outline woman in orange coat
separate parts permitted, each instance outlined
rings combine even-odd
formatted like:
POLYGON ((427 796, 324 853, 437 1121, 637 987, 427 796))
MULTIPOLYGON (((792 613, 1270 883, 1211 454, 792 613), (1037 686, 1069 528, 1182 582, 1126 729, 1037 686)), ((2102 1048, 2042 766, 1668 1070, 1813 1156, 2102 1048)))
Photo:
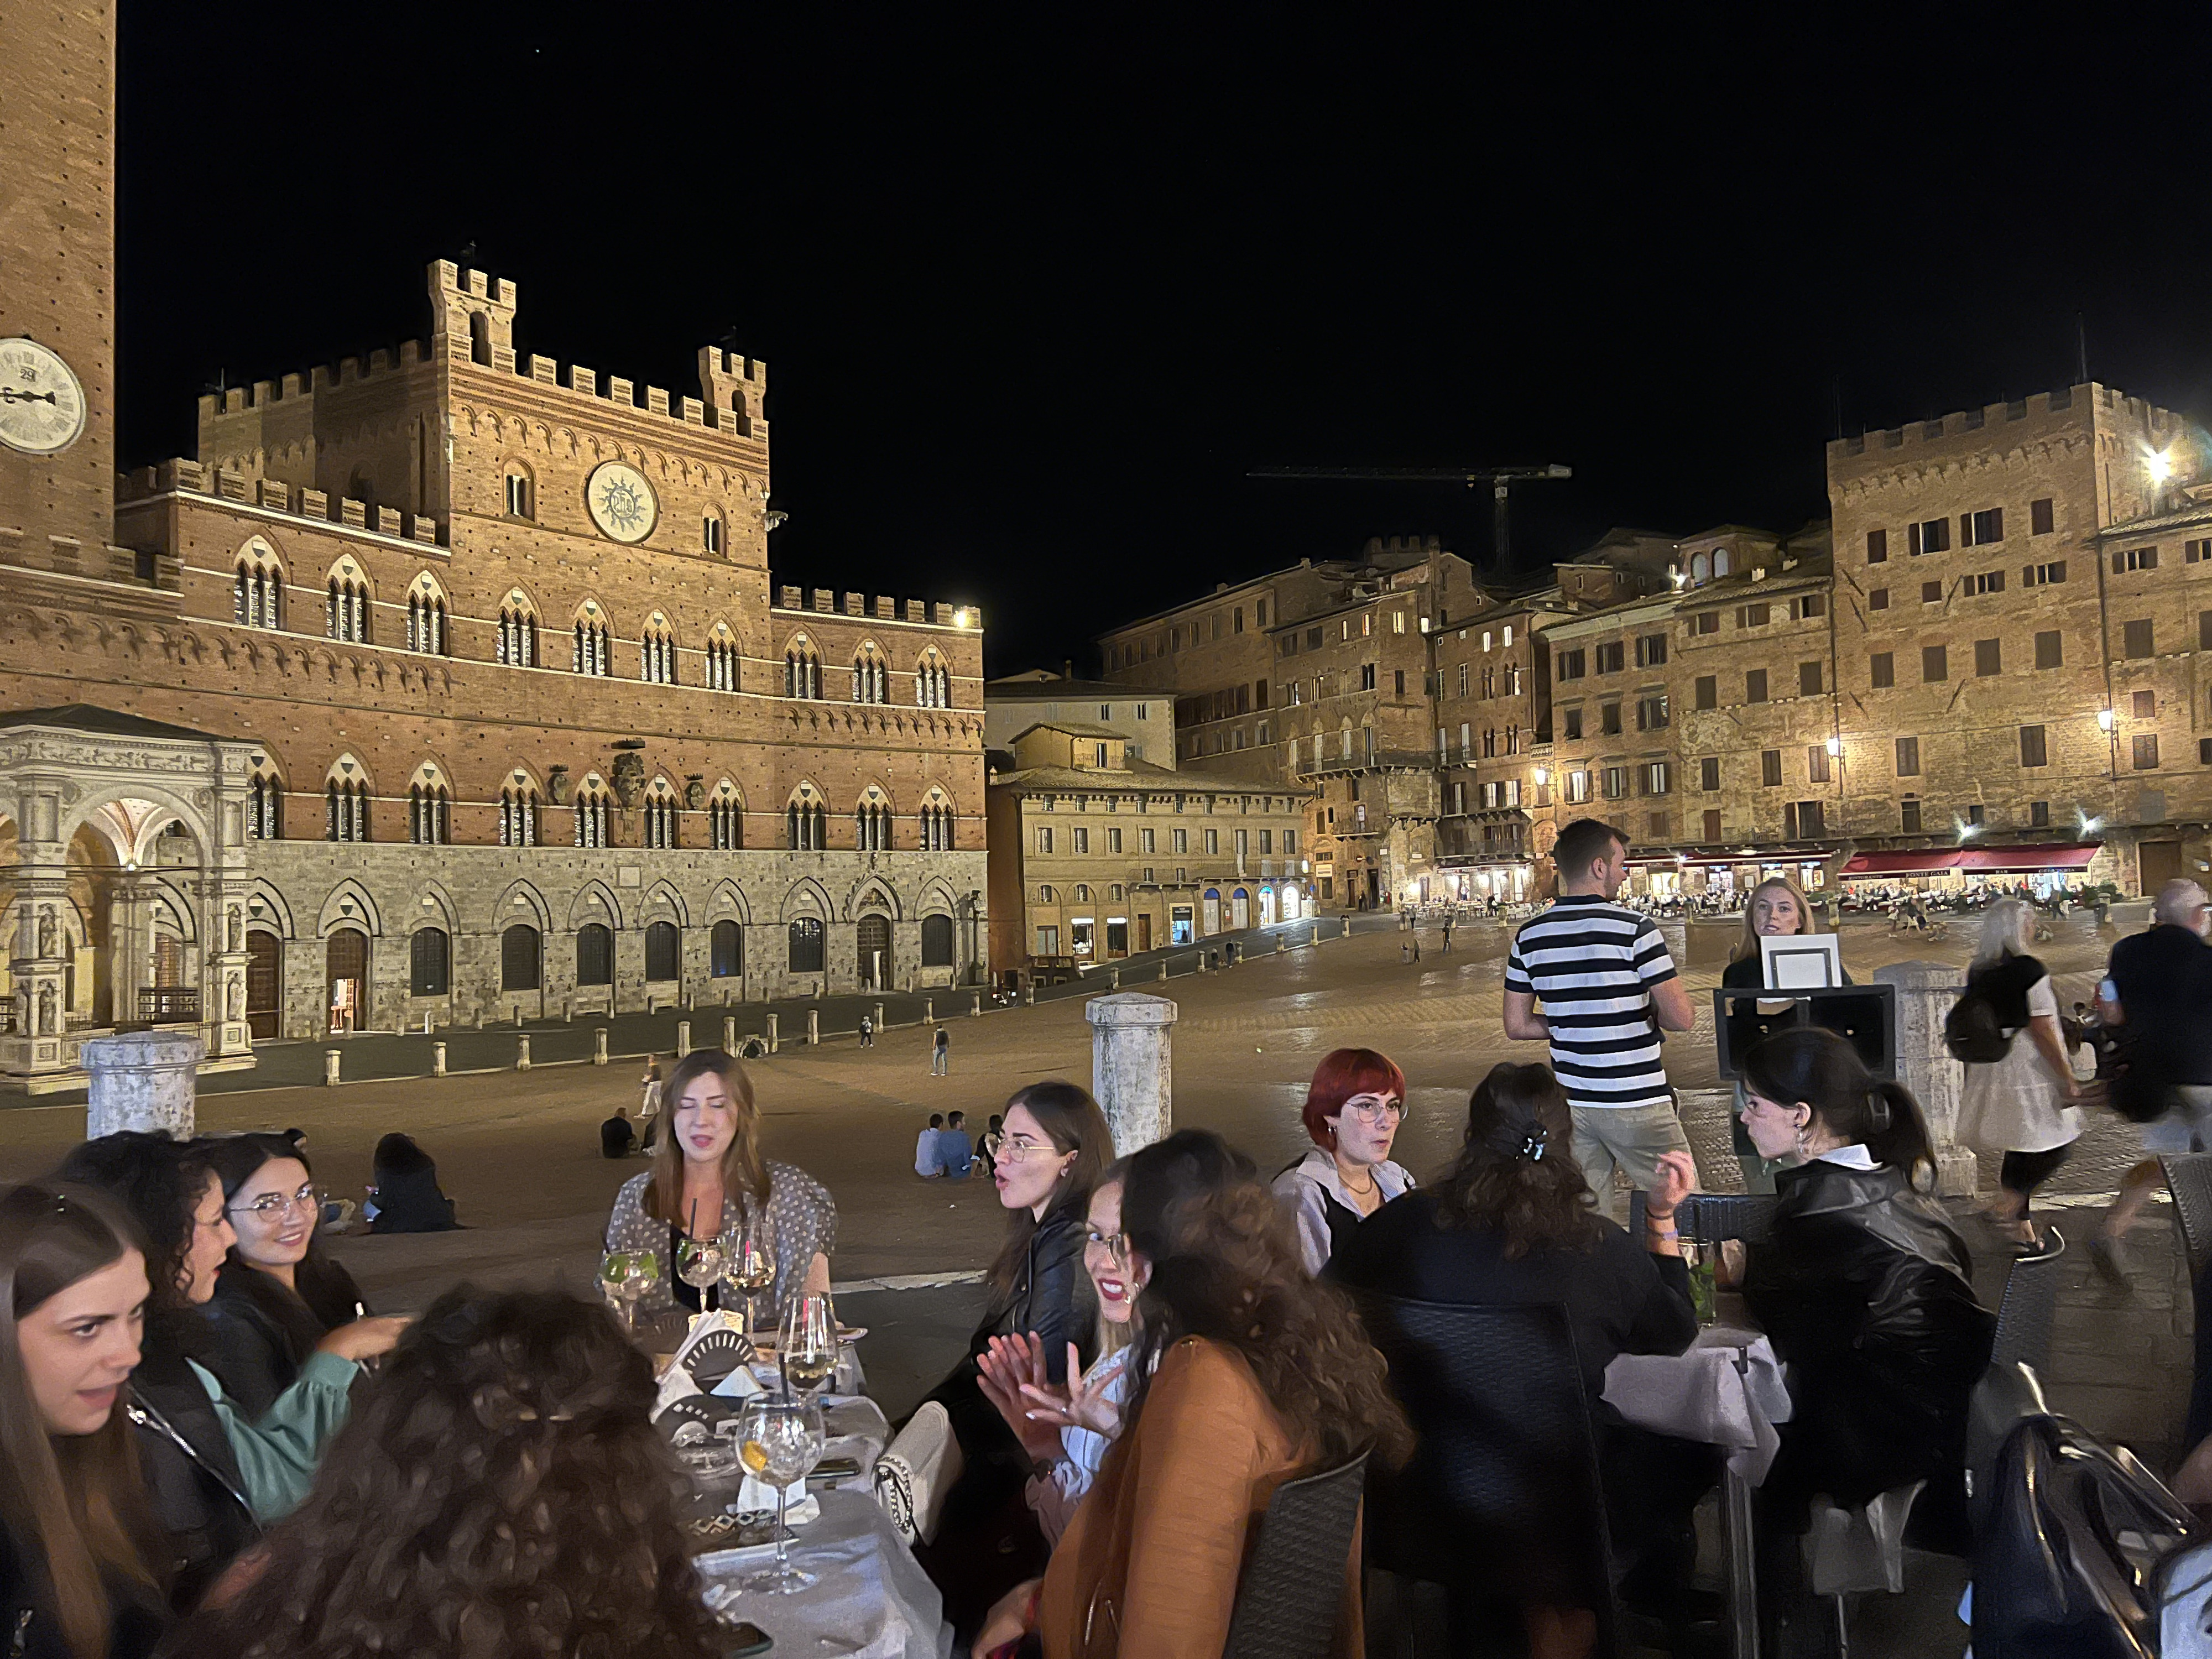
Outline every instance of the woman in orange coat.
MULTIPOLYGON (((1342 1294, 1309 1279, 1291 1225, 1249 1160, 1208 1132, 1184 1130, 1134 1155, 1123 1192, 1122 1226, 1129 1255, 1152 1269, 1139 1304, 1144 1334, 1130 1370, 1138 1381, 1120 1436, 1041 1581, 1016 1590, 988 1622, 974 1652, 1038 1650, 1048 1659, 1217 1659, 1225 1644, 1251 1528, 1281 1482, 1365 1452, 1402 1456, 1411 1435, 1387 1387, 1384 1366, 1342 1294)), ((1364 1648, 1356 1534, 1347 1555, 1334 1646, 1337 1659, 1356 1659, 1364 1648)))

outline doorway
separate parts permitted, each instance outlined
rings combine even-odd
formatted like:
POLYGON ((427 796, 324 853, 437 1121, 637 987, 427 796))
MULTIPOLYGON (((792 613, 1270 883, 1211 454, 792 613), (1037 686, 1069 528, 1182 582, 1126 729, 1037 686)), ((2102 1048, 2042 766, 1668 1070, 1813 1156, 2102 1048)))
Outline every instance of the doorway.
POLYGON ((331 1031, 360 1030, 366 1018, 365 1004, 368 961, 368 936, 354 928, 337 928, 326 939, 326 997, 331 1031))
POLYGON ((2166 882, 2181 878, 2184 873, 2181 845, 2179 841, 2147 841, 2138 843, 2141 894, 2154 898, 2166 882))
POLYGON ((888 918, 879 914, 861 916, 856 930, 858 978, 861 988, 880 991, 888 989, 892 966, 890 924, 888 918))
POLYGON ((1134 918, 1136 931, 1136 949, 1139 953, 1152 950, 1152 917, 1148 914, 1139 914, 1134 918))
POLYGON ((276 1040, 281 1034, 282 1013, 282 943, 275 933, 254 928, 246 934, 246 1012, 250 1039, 258 1042, 276 1040))

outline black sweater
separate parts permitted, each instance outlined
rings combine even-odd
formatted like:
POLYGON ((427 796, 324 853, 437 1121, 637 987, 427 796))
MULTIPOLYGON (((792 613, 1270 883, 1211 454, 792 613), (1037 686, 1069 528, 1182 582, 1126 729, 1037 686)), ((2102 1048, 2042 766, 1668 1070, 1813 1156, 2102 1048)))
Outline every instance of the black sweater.
POLYGON ((356 1318, 362 1296, 349 1271, 335 1261, 313 1256, 296 1271, 297 1294, 267 1273, 231 1259, 220 1270, 216 1295, 203 1311, 208 1331, 197 1358, 216 1376, 228 1395, 250 1418, 258 1419, 297 1378, 300 1370, 326 1334, 356 1318))
MULTIPOLYGON (((75 1659, 57 1620, 45 1563, 35 1553, 22 1547, 11 1532, 0 1527, 0 1654, 9 1659, 75 1659)), ((111 1590, 108 1659, 143 1659, 152 1651, 165 1630, 166 1616, 152 1604, 150 1591, 143 1595, 111 1590)))

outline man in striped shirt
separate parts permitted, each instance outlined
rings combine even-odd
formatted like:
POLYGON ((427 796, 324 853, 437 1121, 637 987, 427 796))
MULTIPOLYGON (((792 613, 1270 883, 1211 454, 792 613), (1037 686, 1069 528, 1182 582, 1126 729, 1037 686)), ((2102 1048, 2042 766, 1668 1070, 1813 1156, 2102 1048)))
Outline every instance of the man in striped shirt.
POLYGON ((1613 1172, 1618 1165, 1639 1188, 1656 1183, 1660 1153, 1689 1150, 1662 1062, 1660 1031, 1692 1030, 1694 1011, 1657 927, 1649 917, 1612 902, 1626 874, 1628 843, 1622 832, 1598 820, 1583 818, 1562 829, 1553 850, 1559 890, 1555 902, 1523 924, 1515 936, 1505 973, 1504 1024, 1509 1038, 1548 1041, 1552 1066, 1571 1103, 1573 1153, 1604 1208, 1613 1211, 1613 1172))

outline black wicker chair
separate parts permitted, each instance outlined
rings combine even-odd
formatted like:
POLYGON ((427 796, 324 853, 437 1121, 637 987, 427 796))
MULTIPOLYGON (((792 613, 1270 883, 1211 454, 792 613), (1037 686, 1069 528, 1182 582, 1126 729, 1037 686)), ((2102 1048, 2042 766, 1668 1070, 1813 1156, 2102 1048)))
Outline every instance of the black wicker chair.
POLYGON ((1340 1615, 1367 1459, 1364 1454, 1334 1468, 1289 1480, 1278 1488, 1248 1550, 1223 1659, 1322 1659, 1329 1652, 1340 1615))
POLYGON ((2212 1152, 2162 1155, 2158 1159, 2175 1207, 2176 1222, 2187 1261, 2191 1281, 2193 1285, 2202 1276, 2208 1260, 2212 1260, 2212 1152))
POLYGON ((2063 1236, 2054 1228, 2046 1230, 2047 1243, 2037 1255, 2020 1258, 2010 1266, 2001 1302, 1992 1350, 1991 1365, 2003 1369, 2023 1364, 2039 1373, 2047 1362, 2059 1284, 2059 1266, 2068 1248, 2063 1236))
POLYGON ((1594 1659, 1613 1659, 1618 1650, 1609 1533, 1591 1419, 1566 1310, 1557 1304, 1498 1306, 1429 1304, 1367 1291, 1357 1297, 1370 1339, 1389 1361, 1392 1385, 1419 1438, 1405 1470, 1370 1472, 1366 1565, 1398 1577, 1406 1604, 1418 1586, 1443 1586, 1455 1626, 1533 1602, 1589 1608, 1598 1621, 1594 1659))
MULTIPOLYGON (((1770 1231, 1777 1200, 1772 1194, 1689 1194, 1676 1210, 1676 1225, 1683 1239, 1707 1243, 1741 1240, 1749 1243, 1763 1242, 1770 1231)), ((1638 1189, 1631 1194, 1629 1227, 1632 1237, 1642 1238, 1647 1195, 1638 1189)))

